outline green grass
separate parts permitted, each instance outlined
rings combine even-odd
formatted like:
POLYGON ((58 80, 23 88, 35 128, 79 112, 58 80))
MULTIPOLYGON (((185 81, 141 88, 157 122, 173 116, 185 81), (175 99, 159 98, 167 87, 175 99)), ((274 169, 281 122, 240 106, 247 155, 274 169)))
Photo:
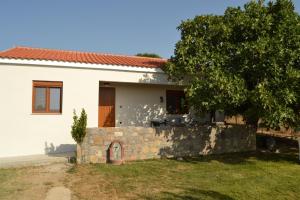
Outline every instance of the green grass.
POLYGON ((80 166, 72 170, 72 175, 81 175, 82 183, 76 185, 73 191, 81 198, 92 199, 100 194, 104 197, 111 198, 138 199, 216 199, 220 200, 245 199, 257 199, 261 200, 268 199, 292 199, 300 199, 300 166, 297 162, 297 156, 293 154, 260 154, 232 154, 186 159, 182 161, 172 160, 152 160, 133 162, 120 166, 114 166, 105 164, 80 166), (80 189, 81 184, 88 185, 91 191, 90 193, 80 189))
POLYGON ((17 170, 15 169, 0 169, 0 199, 4 199, 4 197, 6 197, 15 192, 21 189, 17 186, 18 185, 12 184, 12 180, 16 180, 15 179, 17 175, 17 170))
MULTIPOLYGON (((78 165, 70 168, 64 180, 61 180, 65 186, 71 189, 73 194, 79 199, 171 199, 180 200, 189 199, 194 200, 198 199, 219 200, 247 200, 251 199, 264 200, 282 200, 280 199, 293 200, 300 199, 300 167, 296 154, 291 152, 282 154, 268 153, 241 153, 222 155, 207 156, 195 158, 187 158, 180 161, 171 159, 153 160, 130 162, 120 166, 115 166, 106 164, 84 165, 78 165)), ((39 190, 38 185, 26 185, 26 181, 30 180, 34 173, 38 173, 28 168, 16 169, 0 169, 0 199, 22 199, 23 192, 34 191, 39 190)), ((42 180, 45 186, 52 187, 52 179, 47 180, 42 180)))

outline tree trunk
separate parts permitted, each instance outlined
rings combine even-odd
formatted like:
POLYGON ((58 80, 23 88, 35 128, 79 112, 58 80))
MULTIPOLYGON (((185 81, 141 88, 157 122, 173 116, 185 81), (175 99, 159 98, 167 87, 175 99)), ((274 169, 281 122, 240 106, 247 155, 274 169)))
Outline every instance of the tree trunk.
POLYGON ((215 123, 215 111, 210 111, 210 123, 215 123))
POLYGON ((298 138, 299 151, 299 163, 300 161, 300 135, 298 138))
POLYGON ((78 164, 81 164, 83 161, 82 149, 81 144, 77 144, 77 157, 76 155, 77 158, 76 159, 78 164))

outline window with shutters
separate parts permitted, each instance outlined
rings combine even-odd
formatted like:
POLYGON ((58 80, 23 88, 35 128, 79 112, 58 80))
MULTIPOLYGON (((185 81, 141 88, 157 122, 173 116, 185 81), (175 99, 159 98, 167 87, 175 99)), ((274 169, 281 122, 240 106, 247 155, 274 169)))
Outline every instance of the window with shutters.
POLYGON ((45 113, 58 114, 62 113, 62 100, 63 82, 51 81, 33 81, 33 89, 32 108, 32 112, 35 113, 45 113))

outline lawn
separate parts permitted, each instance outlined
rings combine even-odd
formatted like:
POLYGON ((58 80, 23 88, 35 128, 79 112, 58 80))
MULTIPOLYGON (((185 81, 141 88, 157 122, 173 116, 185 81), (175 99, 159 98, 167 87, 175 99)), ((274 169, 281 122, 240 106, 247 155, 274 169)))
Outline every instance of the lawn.
POLYGON ((22 183, 17 183, 17 184, 14 182, 17 178, 21 172, 21 170, 11 169, 0 169, 0 199, 7 199, 7 197, 8 197, 23 190, 24 187, 22 183))
POLYGON ((297 155, 293 154, 257 153, 246 153, 244 154, 231 154, 185 159, 180 161, 167 159, 161 160, 149 160, 145 161, 131 162, 121 166, 115 166, 102 164, 92 165, 83 165, 74 167, 69 170, 67 181, 72 190, 79 199, 97 199, 101 197, 103 199, 203 199, 217 199, 221 200, 244 199, 273 199, 300 199, 300 166, 297 162, 297 155))
POLYGON ((52 187, 61 186, 65 186, 71 190, 73 199, 173 199, 177 200, 190 199, 242 200, 257 199, 261 200, 268 199, 274 200, 279 199, 293 200, 300 199, 300 166, 297 161, 297 153, 279 153, 281 154, 257 152, 258 153, 239 153, 191 158, 181 160, 167 159, 130 162, 120 166, 116 166, 104 164, 91 164, 70 166, 66 166, 63 163, 44 166, 10 169, 0 169, 0 199, 27 199, 34 200, 45 199, 47 193, 52 187))

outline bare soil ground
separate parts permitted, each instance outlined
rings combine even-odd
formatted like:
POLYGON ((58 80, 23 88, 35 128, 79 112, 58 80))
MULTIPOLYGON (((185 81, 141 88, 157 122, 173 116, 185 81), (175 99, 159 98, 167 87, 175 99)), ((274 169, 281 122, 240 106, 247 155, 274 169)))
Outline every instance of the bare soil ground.
MULTIPOLYGON (((4 173, 8 176, 0 185, 0 199, 33 200, 37 200, 46 199, 47 195, 49 196, 48 192, 53 188, 60 187, 65 187, 65 180, 66 174, 68 169, 70 169, 71 165, 64 163, 50 163, 52 164, 42 166, 30 167, 19 168, 13 169, 3 169, 4 173)), ((0 178, 1 180, 1 173, 0 178)))

